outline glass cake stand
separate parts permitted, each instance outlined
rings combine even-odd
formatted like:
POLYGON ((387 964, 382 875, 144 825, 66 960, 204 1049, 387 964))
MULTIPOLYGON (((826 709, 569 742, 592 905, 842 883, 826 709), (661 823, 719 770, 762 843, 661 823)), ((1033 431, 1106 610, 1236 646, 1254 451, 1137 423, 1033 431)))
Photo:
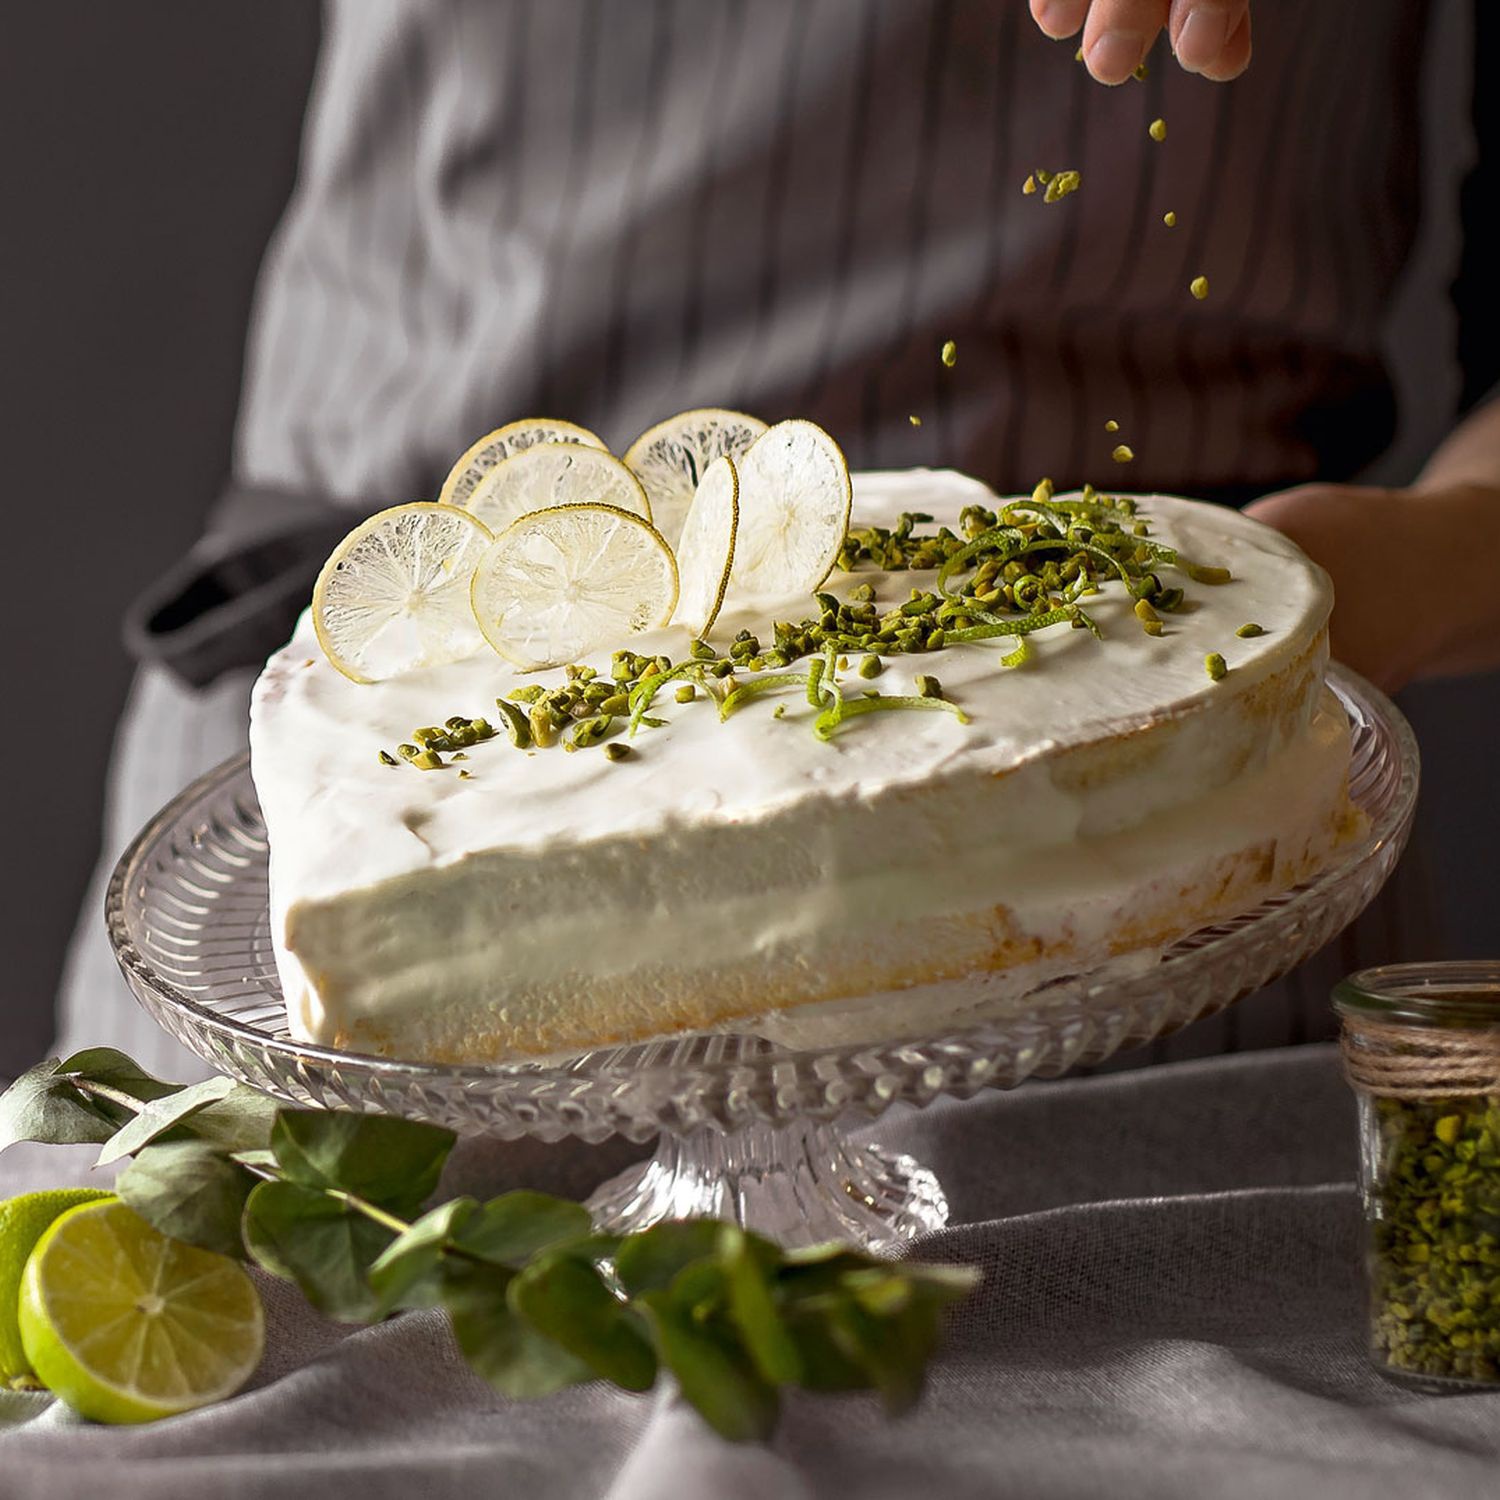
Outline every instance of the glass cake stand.
POLYGON ((180 793, 140 834, 115 869, 107 897, 107 924, 120 965, 139 1002, 174 1037, 219 1070, 298 1105, 385 1112, 498 1138, 660 1139, 654 1156, 604 1185, 589 1203, 601 1227, 638 1229, 664 1218, 704 1214, 734 1219, 792 1245, 839 1239, 885 1250, 947 1222, 947 1203, 935 1175, 911 1158, 849 1139, 844 1130, 898 1102, 923 1105, 942 1095, 961 1097, 1090 1064, 1219 1010, 1292 968, 1353 921, 1388 877, 1409 832, 1418 781, 1418 750, 1408 723, 1385 697, 1353 674, 1335 667, 1328 678, 1354 729, 1350 792, 1369 820, 1367 832, 1319 876, 1226 923, 1193 932, 1155 962, 1065 978, 983 1011, 984 1019, 936 1037, 793 1051, 751 1035, 698 1034, 591 1052, 565 1062, 453 1067, 354 1054, 291 1039, 271 947, 267 901, 267 839, 244 756, 223 764, 180 793))

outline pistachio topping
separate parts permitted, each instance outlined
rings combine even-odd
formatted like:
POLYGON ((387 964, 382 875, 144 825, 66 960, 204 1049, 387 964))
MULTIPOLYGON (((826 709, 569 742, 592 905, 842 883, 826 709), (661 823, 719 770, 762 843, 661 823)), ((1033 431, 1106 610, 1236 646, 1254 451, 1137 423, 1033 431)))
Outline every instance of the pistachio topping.
POLYGON ((1171 228, 1175 227, 1177 223, 1177 214, 1173 211, 1169 210, 1163 214, 1163 222, 1166 227, 1171 228))
POLYGON ((1205 300, 1209 293, 1209 285, 1208 278, 1202 274, 1191 280, 1189 289, 1193 297, 1199 300, 1205 300))
POLYGON ((1265 634, 1264 628, 1256 622, 1247 622, 1236 629, 1236 636, 1242 638, 1253 638, 1265 634))
POLYGON ((387 766, 398 766, 400 763, 399 759, 382 748, 378 753, 380 763, 387 766))
POLYGON ((1205 655, 1205 669, 1209 677, 1215 682, 1223 680, 1229 671, 1224 658, 1220 653, 1214 652, 1205 655))
POLYGON ((1148 134, 1152 140, 1159 143, 1165 141, 1167 134, 1167 128, 1164 119, 1158 118, 1152 121, 1148 128, 1148 134))
POLYGON ((956 342, 950 339, 943 343, 940 353, 940 358, 943 365, 949 368, 955 367, 957 354, 956 342))
POLYGON ((1134 460, 1135 455, 1132 448, 1128 444, 1120 443, 1112 451, 1111 456, 1116 463, 1128 463, 1134 460))

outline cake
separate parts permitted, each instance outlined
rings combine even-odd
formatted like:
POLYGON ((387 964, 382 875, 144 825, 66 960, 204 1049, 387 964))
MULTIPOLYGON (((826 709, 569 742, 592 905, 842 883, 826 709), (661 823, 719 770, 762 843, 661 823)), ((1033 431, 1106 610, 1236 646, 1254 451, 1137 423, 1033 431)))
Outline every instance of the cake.
MULTIPOLYGON (((269 836, 272 934, 292 1033, 302 1040, 400 1058, 474 1062, 564 1056, 599 1047, 707 1028, 759 1033, 796 1046, 940 1034, 1057 976, 1123 961, 1148 961, 1177 938, 1316 873, 1358 823, 1348 798, 1349 724, 1324 682, 1331 589, 1326 575, 1285 538, 1233 511, 1153 495, 1136 501, 1153 537, 1233 575, 1218 586, 1188 584, 1189 598, 1151 635, 1121 583, 1087 597, 1100 637, 1062 622, 1034 634, 1031 659, 1008 669, 1014 638, 886 659, 877 679, 861 678, 856 658, 841 673, 844 693, 915 694, 917 674, 937 675, 956 712, 868 714, 820 741, 806 693, 766 694, 723 721, 702 689, 688 703, 660 693, 628 757, 517 748, 500 734, 432 773, 378 753, 449 717, 499 720, 495 703, 526 683, 558 684, 564 672, 519 673, 490 651, 367 686, 347 680, 321 655, 307 618, 258 679, 251 714, 251 768, 269 836)), ((954 528, 964 506, 999 504, 986 486, 954 472, 856 474, 852 524, 894 527, 901 512, 923 512, 954 528)), ((885 571, 865 562, 824 585, 838 599, 871 586, 882 610, 935 583, 932 572, 885 571)), ((715 641, 807 615, 806 596, 720 617, 715 641)), ((688 657, 688 633, 669 627, 631 639, 632 651, 688 657)), ((607 675, 609 650, 582 663, 607 675)))

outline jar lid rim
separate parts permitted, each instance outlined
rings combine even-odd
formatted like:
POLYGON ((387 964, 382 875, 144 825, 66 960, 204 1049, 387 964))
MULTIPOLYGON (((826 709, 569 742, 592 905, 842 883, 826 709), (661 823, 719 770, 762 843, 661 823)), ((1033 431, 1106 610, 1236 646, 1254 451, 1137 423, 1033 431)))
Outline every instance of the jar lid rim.
POLYGON ((1357 971, 1336 984, 1332 994, 1334 1008, 1343 1016, 1377 1016, 1386 1021, 1500 1028, 1500 960, 1455 960, 1382 965, 1357 971))

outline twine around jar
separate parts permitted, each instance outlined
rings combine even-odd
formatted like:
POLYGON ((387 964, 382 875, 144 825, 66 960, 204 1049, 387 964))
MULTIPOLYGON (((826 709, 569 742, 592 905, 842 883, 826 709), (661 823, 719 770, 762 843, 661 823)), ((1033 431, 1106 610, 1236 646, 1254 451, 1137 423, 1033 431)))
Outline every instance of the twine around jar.
POLYGON ((1347 1077, 1354 1086, 1381 1096, 1416 1100, 1500 1094, 1500 1027, 1425 1027, 1346 1017, 1340 1043, 1347 1077))

